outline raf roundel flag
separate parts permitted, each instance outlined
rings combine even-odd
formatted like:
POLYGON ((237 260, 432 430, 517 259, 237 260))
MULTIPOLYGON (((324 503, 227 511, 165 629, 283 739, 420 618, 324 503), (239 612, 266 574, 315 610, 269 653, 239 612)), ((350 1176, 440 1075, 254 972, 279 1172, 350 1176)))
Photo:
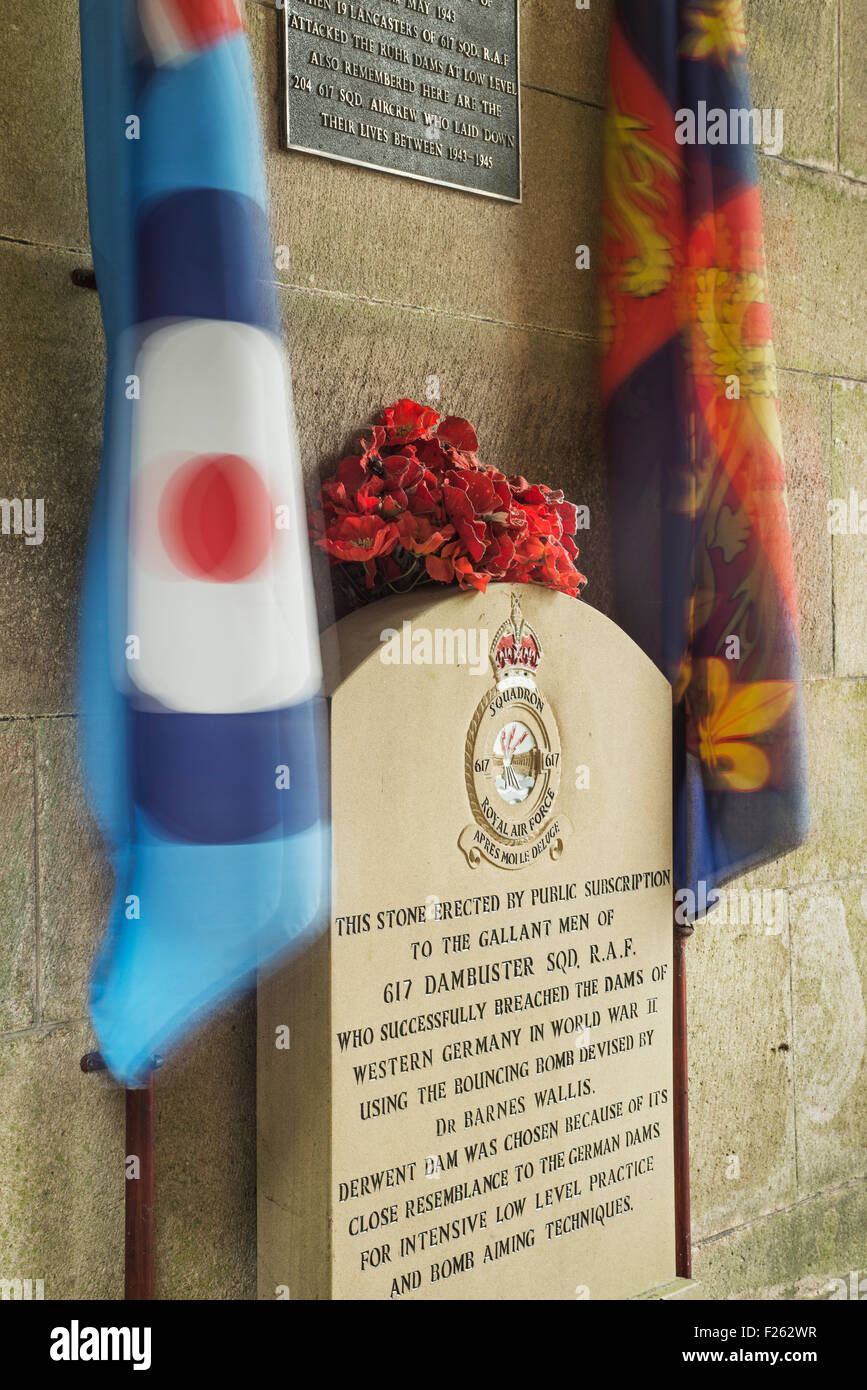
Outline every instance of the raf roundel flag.
POLYGON ((273 289, 264 184, 246 40, 234 0, 80 0, 90 224, 108 351, 103 458, 88 549, 81 628, 79 689, 86 784, 111 855, 116 881, 108 928, 92 974, 91 1011, 102 1054, 117 1078, 135 1084, 158 1053, 324 922, 328 899, 329 854, 325 712, 298 453, 273 289))

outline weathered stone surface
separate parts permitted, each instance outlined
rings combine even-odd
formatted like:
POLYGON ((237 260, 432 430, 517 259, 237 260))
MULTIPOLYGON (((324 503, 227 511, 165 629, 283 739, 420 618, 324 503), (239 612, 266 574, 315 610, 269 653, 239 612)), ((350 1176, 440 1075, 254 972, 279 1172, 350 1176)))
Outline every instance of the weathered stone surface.
POLYGON ((3 1277, 44 1278, 45 1299, 123 1298, 124 1148, 124 1092, 96 1076, 80 1072, 80 1057, 96 1045, 86 1024, 70 1026, 38 1030, 0 1041, 0 1246, 3 1277))
POLYGON ((52 1022, 81 1017, 87 1010, 87 984, 95 951, 106 925, 112 889, 112 875, 81 787, 76 720, 69 718, 39 720, 37 726, 37 762, 39 834, 40 992, 43 1021, 52 1022))
POLYGON ((564 94, 595 105, 604 106, 607 86, 607 52, 612 0, 586 0, 586 7, 580 10, 574 2, 563 6, 556 0, 521 0, 520 9, 521 73, 522 85, 564 94))
POLYGON ((835 382, 832 389, 833 449, 833 497, 846 503, 847 527, 845 534, 833 535, 835 670, 841 676, 867 676, 867 390, 863 383, 835 382))
MULTIPOLYGON (((86 1024, 78 1024, 30 1032, 0 1041, 0 1237, 1 1277, 44 1278, 46 1298, 123 1298, 124 1093, 101 1074, 83 1075, 78 1062, 96 1043, 86 1024)), ((156 1295, 165 1299, 255 1298, 255 1213, 254 1024, 250 1004, 239 1003, 180 1050, 156 1077, 156 1295)))
POLYGON ((174 1053, 156 1078, 156 1173, 158 1212, 156 1227, 156 1294, 163 1299, 252 1299, 256 1297, 256 1231, 255 1002, 247 995, 174 1053))
POLYGON ((591 249, 591 266, 595 266, 601 162, 602 112, 531 88, 523 91, 523 203, 513 205, 279 148, 276 11, 248 6, 248 24, 259 89, 271 193, 273 236, 278 251, 275 274, 284 283, 389 302, 596 335, 597 318, 596 271, 575 269, 575 246, 586 243, 591 249))
POLYGON ((772 1211, 795 1199, 794 1120, 787 923, 783 920, 742 924, 746 914, 727 910, 725 922, 712 917, 698 925, 687 949, 692 1215, 694 1240, 772 1211))
POLYGON ((792 971, 798 1167, 798 1189, 804 1194, 840 1185, 856 1177, 867 1178, 867 1151, 864 1140, 867 1124, 867 1014, 864 995, 867 978, 867 877, 840 884, 823 884, 791 894, 792 971))
POLYGON ((78 18, 77 0, 28 0, 27 4, 14 6, 3 17, 3 43, 0 47, 0 126, 4 133, 4 156, 0 170, 0 235, 69 247, 85 247, 89 245, 85 188, 78 18))
POLYGON ((837 43, 837 0, 815 0, 808 6, 780 4, 780 0, 743 0, 753 107, 783 110, 783 158, 836 168, 837 43))
MULTIPOLYGON (((444 414, 465 415, 477 425, 481 458, 506 472, 546 478, 562 487, 571 499, 590 508, 590 529, 579 532, 579 568, 587 575, 586 602, 610 611, 610 542, 600 452, 595 348, 575 338, 460 318, 287 290, 283 292, 284 323, 292 369, 303 466, 311 500, 320 477, 327 475, 383 407, 404 395, 425 401, 430 378, 437 377, 440 399, 431 403, 444 414)), ((327 566, 316 564, 321 619, 328 623, 334 610, 327 566)))
POLYGON ((0 857, 3 867, 0 877, 0 1032, 28 1026, 35 1021, 36 925, 34 783, 33 775, 34 737, 31 721, 5 721, 0 724, 0 857))
POLYGON ((864 54, 867 47, 867 12, 860 0, 840 0, 841 75, 840 146, 840 165, 843 170, 861 178, 867 177, 867 69, 864 62, 864 54))
POLYGON ((843 1297, 851 1287, 851 1271, 863 1278, 867 1269, 867 1184, 860 1182, 834 1194, 823 1194, 767 1219, 730 1231, 699 1245, 694 1251, 693 1274, 708 1299, 780 1300, 843 1297))
POLYGON ((862 753, 867 743, 867 681, 817 680, 807 682, 804 686, 811 824, 809 837, 803 846, 747 875, 740 881, 742 886, 778 888, 810 885, 862 874, 867 863, 867 764, 862 753))
POLYGON ((867 345, 862 327, 867 315, 867 291, 863 275, 857 274, 857 248, 863 243, 867 221, 867 187, 828 173, 815 172, 760 155, 758 159, 771 304, 774 318, 777 357, 782 366, 846 376, 867 375, 867 345))
POLYGON ((826 523, 831 471, 830 448, 831 427, 830 386, 827 380, 784 371, 779 374, 780 407, 787 478, 788 506, 798 602, 802 666, 805 676, 831 675, 833 667, 833 650, 831 541, 826 523))
POLYGON ((0 714, 53 713, 72 709, 72 656, 76 632, 81 562, 100 453, 103 351, 97 295, 71 285, 70 270, 83 262, 80 256, 6 243, 0 245, 0 434, 4 442, 2 496, 44 501, 44 541, 30 546, 23 535, 0 535, 0 714))

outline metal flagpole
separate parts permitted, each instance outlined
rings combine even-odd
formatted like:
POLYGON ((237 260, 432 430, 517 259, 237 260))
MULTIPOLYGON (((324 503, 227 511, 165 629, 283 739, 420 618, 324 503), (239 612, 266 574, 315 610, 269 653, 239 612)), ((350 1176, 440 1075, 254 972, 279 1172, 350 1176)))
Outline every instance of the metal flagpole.
POLYGON ((154 1295, 154 1074, 152 1069, 143 1088, 126 1090, 126 1164, 129 1165, 133 1156, 138 1158, 138 1177, 136 1181, 126 1172, 125 1224, 125 1300, 152 1300, 154 1295))
POLYGON ((688 1079, 686 975, 686 944, 693 931, 693 925, 675 922, 673 950, 673 1090, 675 1213, 676 1275, 687 1280, 692 1277, 689 1150, 688 1079))
MULTIPOLYGON (((161 1065, 161 1058, 154 1057, 145 1082, 140 1088, 126 1088, 125 1096, 125 1301, 152 1300, 154 1296, 154 1206, 155 1184, 154 1145, 154 1069, 161 1065)), ((83 1072, 89 1073, 106 1070, 105 1062, 98 1051, 84 1054, 80 1063, 83 1072)))

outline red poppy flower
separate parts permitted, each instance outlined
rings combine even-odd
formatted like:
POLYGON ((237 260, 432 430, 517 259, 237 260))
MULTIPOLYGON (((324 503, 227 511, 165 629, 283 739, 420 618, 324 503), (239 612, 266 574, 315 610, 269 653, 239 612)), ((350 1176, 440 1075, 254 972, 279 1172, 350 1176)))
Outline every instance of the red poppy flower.
POLYGON ((322 549, 339 560, 367 562, 377 556, 388 554, 398 542, 397 526, 376 516, 358 516, 346 515, 337 519, 317 543, 322 549))
POLYGON ((414 401, 404 398, 385 410, 382 419, 378 424, 385 427, 386 435, 386 444, 390 445, 407 443, 417 439, 430 439, 439 418, 437 412, 414 401))
POLYGON ((400 544, 409 552, 415 555, 429 555, 436 551, 455 534, 453 526, 446 524, 439 528, 434 528, 426 518, 406 513, 397 523, 400 544))
POLYGON ((459 417, 448 416, 438 426, 436 433, 438 439, 453 446, 457 450, 471 453, 475 453, 478 448, 478 439, 474 428, 468 421, 459 417))

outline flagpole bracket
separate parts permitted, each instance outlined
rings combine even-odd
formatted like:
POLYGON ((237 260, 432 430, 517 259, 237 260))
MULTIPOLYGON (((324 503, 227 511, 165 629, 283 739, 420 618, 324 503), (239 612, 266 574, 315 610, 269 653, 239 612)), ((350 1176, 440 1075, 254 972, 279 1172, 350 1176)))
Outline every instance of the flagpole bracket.
MULTIPOLYGON (((87 1074, 107 1071, 108 1067, 100 1052, 92 1051, 83 1055, 80 1060, 80 1068, 83 1073, 87 1074)), ((153 1054, 149 1060, 147 1067, 147 1074, 160 1069, 164 1064, 164 1058, 159 1054, 153 1054)), ((147 1085, 147 1076, 141 1084, 147 1085)))
POLYGON ((74 267, 70 273, 70 279, 73 285, 79 288, 96 291, 98 289, 94 268, 90 266, 74 267))

